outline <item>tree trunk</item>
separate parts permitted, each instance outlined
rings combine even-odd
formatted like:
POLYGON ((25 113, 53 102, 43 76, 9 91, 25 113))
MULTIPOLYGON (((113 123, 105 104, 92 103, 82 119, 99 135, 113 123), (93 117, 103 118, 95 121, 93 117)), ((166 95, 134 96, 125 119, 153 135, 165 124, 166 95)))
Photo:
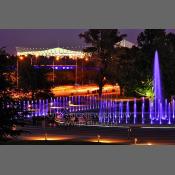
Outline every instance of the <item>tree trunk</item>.
POLYGON ((103 84, 99 84, 99 97, 101 97, 102 96, 103 84))

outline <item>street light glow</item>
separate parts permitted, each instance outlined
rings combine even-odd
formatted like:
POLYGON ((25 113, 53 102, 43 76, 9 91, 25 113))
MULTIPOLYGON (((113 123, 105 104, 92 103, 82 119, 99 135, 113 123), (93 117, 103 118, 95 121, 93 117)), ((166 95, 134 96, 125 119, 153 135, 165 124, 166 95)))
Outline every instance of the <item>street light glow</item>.
POLYGON ((86 61, 90 60, 86 57, 85 60, 86 61))
POLYGON ((22 60, 24 59, 24 56, 20 56, 19 59, 22 60))
POLYGON ((57 62, 60 58, 58 55, 56 58, 57 62))

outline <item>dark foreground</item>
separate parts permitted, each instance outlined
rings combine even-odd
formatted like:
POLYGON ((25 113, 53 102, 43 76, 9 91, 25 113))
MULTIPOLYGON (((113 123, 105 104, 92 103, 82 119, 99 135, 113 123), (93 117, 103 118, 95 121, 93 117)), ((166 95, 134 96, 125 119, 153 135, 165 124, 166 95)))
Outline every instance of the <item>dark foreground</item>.
POLYGON ((7 141, 0 142, 2 143, 0 144, 9 145, 46 145, 44 144, 53 145, 102 145, 100 144, 109 145, 165 145, 175 145, 175 128, 170 127, 168 128, 165 127, 161 128, 138 128, 130 127, 132 128, 122 127, 109 127, 87 126, 72 126, 70 127, 60 126, 52 128, 47 127, 47 128, 36 127, 32 126, 24 127, 22 129, 29 132, 17 137, 11 138, 7 141))

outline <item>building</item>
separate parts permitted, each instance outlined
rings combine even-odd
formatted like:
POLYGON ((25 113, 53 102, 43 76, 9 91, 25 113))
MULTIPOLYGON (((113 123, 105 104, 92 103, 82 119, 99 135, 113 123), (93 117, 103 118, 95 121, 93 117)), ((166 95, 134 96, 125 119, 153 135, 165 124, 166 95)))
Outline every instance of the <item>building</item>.
POLYGON ((63 57, 68 56, 70 58, 77 58, 77 56, 80 60, 81 58, 83 59, 87 54, 82 51, 80 51, 70 50, 58 47, 57 48, 45 49, 44 48, 42 49, 28 48, 16 47, 17 55, 20 56, 25 56, 32 55, 37 57, 38 56, 52 57, 50 56, 59 57, 63 57))
MULTIPOLYGON (((56 48, 45 49, 39 48, 41 49, 33 48, 28 48, 16 47, 17 54, 18 56, 22 56, 33 55, 37 57, 38 56, 43 56, 50 57, 52 56, 57 57, 61 57, 68 56, 70 58, 85 58, 86 55, 87 57, 87 53, 83 52, 84 51, 71 50, 63 48, 58 47, 56 48)), ((124 39, 123 40, 115 44, 114 47, 124 47, 131 48, 136 45, 133 43, 124 39)))
POLYGON ((117 43, 116 43, 114 47, 116 48, 117 47, 122 47, 133 48, 131 47, 135 46, 137 45, 133 43, 124 39, 123 40, 117 43))

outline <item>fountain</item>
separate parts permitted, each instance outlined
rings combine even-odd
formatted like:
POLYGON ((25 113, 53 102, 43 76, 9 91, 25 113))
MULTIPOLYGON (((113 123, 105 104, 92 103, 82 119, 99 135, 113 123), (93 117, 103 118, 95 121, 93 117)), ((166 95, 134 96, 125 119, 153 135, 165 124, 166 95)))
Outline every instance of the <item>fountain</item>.
POLYGON ((162 91, 161 80, 160 75, 160 71, 159 60, 158 53, 156 50, 154 60, 154 71, 153 82, 154 98, 154 118, 160 122, 163 116, 163 108, 161 107, 163 103, 162 91))
MULTIPOLYGON (((65 96, 54 98, 47 99, 43 100, 39 99, 34 101, 30 100, 19 102, 18 105, 21 105, 23 109, 29 110, 30 106, 32 112, 26 115, 28 117, 39 116, 46 116, 49 114, 56 114, 60 113, 64 109, 68 109, 70 114, 80 116, 81 112, 85 114, 89 113, 93 113, 94 117, 97 114, 99 118, 99 124, 112 124, 117 125, 115 124, 122 125, 122 124, 131 125, 129 124, 135 125, 139 124, 144 125, 150 125, 154 124, 159 125, 166 124, 170 125, 175 123, 175 103, 174 98, 171 103, 167 99, 163 99, 162 90, 158 52, 156 51, 154 56, 153 77, 153 83, 154 99, 148 99, 144 97, 138 99, 134 98, 130 101, 129 99, 122 100, 118 100, 111 95, 103 94, 99 99, 97 95, 90 94, 88 95, 73 96, 65 97, 65 96)), ((16 106, 17 104, 15 103, 12 105, 16 106)))
MULTIPOLYGON (((116 106, 118 106, 118 108, 116 108, 116 115, 112 115, 115 116, 115 121, 114 119, 112 120, 116 122, 115 123, 124 124, 131 124, 131 121, 133 125, 139 124, 143 124, 141 125, 148 124, 160 124, 158 125, 165 124, 171 124, 174 122, 175 114, 175 103, 173 98, 172 103, 167 101, 169 100, 163 98, 160 71, 158 52, 156 50, 154 58, 153 77, 153 85, 154 97, 153 101, 152 99, 147 100, 147 99, 143 97, 138 102, 136 98, 133 99, 132 107, 131 105, 130 107, 129 101, 123 102, 125 101, 120 100, 119 102, 116 102, 116 106), (123 120, 123 119, 125 115, 125 120, 123 120), (141 105, 138 104, 140 103, 141 105)), ((112 108, 115 106, 111 106, 114 103, 110 103, 110 106, 105 106, 103 104, 103 99, 101 102, 100 113, 99 118, 100 116, 100 122, 104 121, 103 115, 108 116, 108 113, 106 115, 106 108, 112 108)), ((110 118, 108 117, 108 121, 110 122, 110 118)))

